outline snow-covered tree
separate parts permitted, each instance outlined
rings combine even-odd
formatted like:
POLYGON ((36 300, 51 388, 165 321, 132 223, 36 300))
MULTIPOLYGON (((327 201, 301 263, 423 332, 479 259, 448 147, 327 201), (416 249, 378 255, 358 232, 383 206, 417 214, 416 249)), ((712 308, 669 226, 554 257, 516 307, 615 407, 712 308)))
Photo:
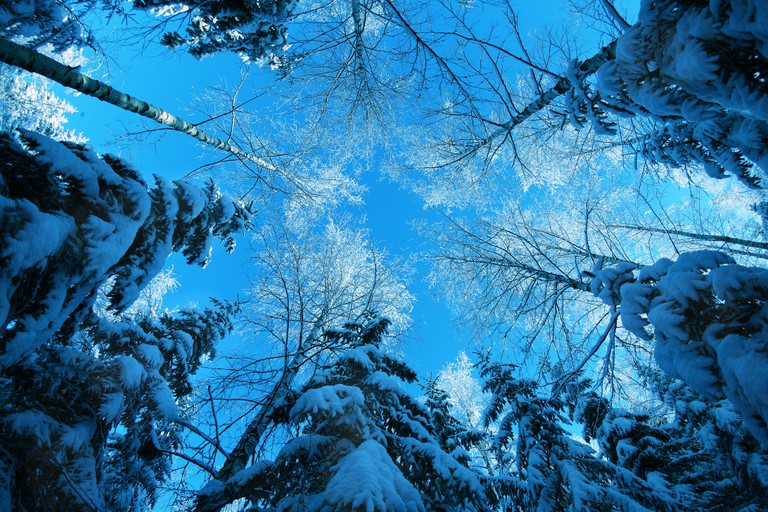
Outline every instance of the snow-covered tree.
POLYGON ((644 0, 636 23, 627 29, 617 40, 615 58, 603 64, 598 72, 594 91, 588 91, 575 68, 570 73, 574 87, 573 118, 589 119, 594 127, 607 126, 607 112, 647 117, 657 124, 644 138, 642 151, 649 159, 674 165, 699 164, 713 177, 736 176, 750 187, 765 188, 765 174, 768 170, 768 154, 762 141, 768 136, 768 96, 764 74, 768 61, 768 35, 765 30, 768 8, 761 0, 684 2, 677 0, 652 1, 644 0))
MULTIPOLYGON (((651 227, 639 231, 637 240, 618 239, 609 222, 618 209, 595 202, 566 213, 554 214, 540 208, 521 209, 493 220, 448 221, 432 235, 444 246, 437 249, 435 277, 445 276, 440 283, 463 311, 496 329, 517 348, 515 362, 530 365, 534 376, 545 375, 558 379, 579 369, 593 369, 605 386, 646 365, 652 351, 660 368, 712 399, 729 398, 744 415, 755 436, 765 443, 766 413, 763 330, 764 268, 736 265, 733 257, 723 252, 689 250, 712 242, 735 254, 761 255, 762 242, 717 235, 697 234, 651 227), (679 252, 677 262, 653 255, 679 252), (666 240, 641 238, 659 231, 666 235, 666 240), (626 261, 635 254, 641 257, 640 263, 626 261), (592 365, 602 357, 602 367, 592 365)), ((670 204, 669 210, 679 213, 684 208, 670 204)))
POLYGON ((763 445, 768 445, 768 368, 766 328, 766 304, 768 300, 768 269, 740 266, 726 254, 714 251, 683 253, 676 261, 661 259, 653 265, 640 270, 636 278, 631 274, 619 279, 605 278, 605 290, 610 286, 614 291, 611 300, 620 304, 623 325, 638 336, 655 342, 654 356, 661 369, 671 376, 682 380, 694 390, 713 400, 728 398, 742 415, 748 427, 763 445))
POLYGON ((231 51, 237 53, 247 60, 276 67, 282 66, 284 50, 288 47, 285 22, 290 16, 297 0, 273 0, 254 2, 239 0, 222 0, 213 2, 198 0, 179 2, 164 0, 136 0, 132 3, 135 8, 148 10, 162 19, 166 18, 163 28, 162 44, 171 47, 181 47, 186 49, 193 55, 200 57, 223 51, 231 51), (175 24, 179 25, 178 30, 173 30, 175 24))
POLYGON ((460 446, 453 446, 452 454, 445 451, 451 444, 448 424, 444 421, 436 424, 429 408, 412 396, 405 386, 415 381, 416 375, 404 362, 387 355, 379 347, 388 324, 386 319, 369 316, 364 322, 346 325, 343 329, 328 331, 324 336, 346 338, 344 345, 350 347, 297 393, 280 405, 285 412, 284 421, 289 421, 300 429, 300 434, 288 441, 280 451, 271 469, 275 481, 271 501, 277 510, 338 510, 383 511, 458 510, 486 510, 485 491, 477 475, 467 467, 460 446))
POLYGON ((439 387, 436 380, 428 380, 424 387, 424 404, 429 411, 431 420, 435 428, 436 439, 443 450, 454 455, 461 462, 467 466, 471 463, 470 449, 480 441, 480 433, 458 419, 452 414, 451 397, 439 387))
POLYGON ((30 131, 1 135, 0 201, 3 223, 0 244, 0 317, 3 327, 0 339, 0 435, 2 439, 0 508, 25 510, 56 509, 139 509, 154 501, 157 483, 165 478, 176 441, 173 423, 177 418, 176 401, 191 393, 189 377, 212 352, 216 342, 230 331, 233 306, 222 303, 204 311, 189 310, 152 318, 100 317, 93 304, 105 290, 109 309, 119 313, 129 307, 174 250, 183 253, 189 263, 206 264, 214 237, 233 248, 235 235, 250 226, 250 210, 223 197, 212 184, 203 189, 182 181, 171 183, 157 176, 151 189, 126 162, 72 143, 60 143, 30 131))
POLYGON ((462 350, 454 362, 447 364, 433 380, 428 380, 424 388, 424 403, 429 409, 438 428, 440 442, 446 451, 460 453, 471 467, 476 468, 480 473, 483 480, 491 491, 490 498, 499 500, 498 496, 494 497, 493 491, 494 487, 493 476, 504 471, 506 460, 495 460, 496 454, 491 449, 492 430, 482 427, 482 414, 487 404, 487 395, 483 393, 480 380, 476 375, 475 365, 462 350))
MULTIPOLYGON (((242 318, 246 333, 256 342, 248 351, 233 356, 212 385, 213 397, 208 399, 221 403, 217 407, 222 413, 242 422, 227 428, 240 433, 233 441, 234 446, 222 461, 219 453, 211 452, 213 466, 220 460, 221 465, 209 487, 203 508, 225 500, 233 501, 226 483, 248 469, 250 457, 261 452, 273 442, 273 416, 276 404, 302 387, 318 368, 347 349, 351 338, 323 336, 323 332, 349 321, 361 321, 373 306, 389 316, 393 334, 398 335, 410 325, 411 296, 406 289, 396 264, 389 265, 383 252, 372 246, 363 230, 330 222, 318 230, 306 230, 297 234, 276 223, 261 230, 254 255, 256 271, 242 318)), ((384 343, 392 343, 392 335, 385 335, 384 343)), ((218 426, 211 424, 212 437, 218 426)))
POLYGON ((162 44, 171 47, 184 47, 192 54, 199 57, 222 51, 236 52, 247 60, 279 66, 287 44, 285 22, 294 6, 296 0, 272 0, 264 2, 230 1, 207 2, 203 1, 174 2, 163 0, 137 0, 130 2, 130 6, 115 0, 26 0, 2 4, 0 8, 0 37, 10 38, 26 46, 37 48, 48 44, 57 52, 76 46, 98 44, 86 16, 91 10, 105 10, 110 16, 117 13, 131 15, 131 9, 147 11, 159 19, 159 25, 148 29, 148 34, 162 30, 162 44))
POLYGON ((653 413, 611 408, 607 401, 595 397, 594 393, 576 393, 569 396, 572 411, 571 418, 583 424, 585 435, 588 431, 596 438, 602 456, 612 463, 628 470, 653 486, 657 491, 673 498, 686 510, 758 510, 766 507, 768 455, 744 426, 739 416, 727 400, 711 401, 692 390, 682 382, 667 376, 657 369, 649 369, 645 376, 647 383, 665 404, 665 409, 653 413))
POLYGON ((505 458, 504 452, 514 452, 514 465, 495 477, 498 489, 506 510, 530 511, 535 510, 652 510, 656 511, 677 509, 676 501, 630 471, 602 458, 588 445, 576 439, 564 429, 567 422, 564 412, 565 405, 559 398, 542 396, 535 381, 515 378, 515 366, 487 361, 480 367, 485 391, 490 394, 490 402, 484 414, 485 425, 496 424, 494 443, 499 459, 505 458))
POLYGON ((71 104, 55 95, 51 89, 50 83, 40 78, 27 73, 16 70, 4 65, 0 65, 0 131, 9 131, 18 128, 34 131, 58 140, 67 140, 81 143, 85 142, 85 137, 65 128, 68 115, 76 111, 71 104))
POLYGON ((446 364, 437 375, 432 387, 447 394, 452 416, 456 417, 461 422, 472 428, 479 426, 482 413, 485 406, 485 397, 482 392, 480 383, 476 376, 475 365, 465 352, 461 351, 453 362, 446 364))
POLYGON ((95 0, 74 0, 66 2, 51 0, 22 0, 24 1, 4 2, 0 7, 0 37, 9 38, 27 46, 36 48, 47 45, 57 51, 63 51, 74 46, 80 46, 91 42, 91 34, 80 17, 89 10, 100 4, 107 6, 117 8, 119 4, 113 0, 106 0, 102 2, 95 0))
POLYGON ((532 378, 556 378, 585 364, 594 370, 601 359, 606 365, 618 352, 627 364, 606 372, 605 386, 620 385, 619 376, 634 358, 638 340, 617 328, 617 314, 593 295, 584 272, 591 270, 596 261, 619 262, 624 255, 609 237, 606 244, 588 221, 590 210, 580 211, 575 207, 566 213, 544 211, 540 209, 516 210, 488 221, 474 218, 458 219, 446 218, 446 222, 431 227, 427 235, 435 240, 432 277, 436 286, 444 289, 457 314, 474 328, 476 339, 483 344, 506 344, 513 348, 514 361, 532 378))

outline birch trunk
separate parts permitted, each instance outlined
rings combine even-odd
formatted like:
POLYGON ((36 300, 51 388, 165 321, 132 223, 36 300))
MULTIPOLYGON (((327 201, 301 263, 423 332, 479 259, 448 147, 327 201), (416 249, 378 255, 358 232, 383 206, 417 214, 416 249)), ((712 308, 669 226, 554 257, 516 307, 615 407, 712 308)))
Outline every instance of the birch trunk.
POLYGON ((616 228, 632 230, 640 232, 646 232, 670 235, 676 235, 695 240, 718 242, 746 247, 762 249, 768 249, 768 243, 727 236, 719 235, 704 234, 674 229, 655 228, 646 226, 642 226, 623 224, 608 225, 609 228, 616 228))
POLYGON ((220 139, 205 132, 194 125, 160 108, 122 92, 98 80, 89 77, 79 72, 77 68, 69 67, 31 49, 0 37, 0 61, 5 63, 45 77, 67 87, 116 106, 127 111, 133 112, 192 137, 206 144, 251 162, 269 171, 282 174, 280 169, 259 157, 245 152, 220 139))
MULTIPOLYGON (((570 80, 566 77, 561 77, 556 84, 542 94, 534 101, 530 103, 521 111, 488 136, 478 147, 478 149, 490 143, 497 138, 510 132, 529 118, 534 114, 542 110, 550 104, 557 98, 570 90, 573 86, 570 80)), ((615 58, 616 41, 614 40, 589 59, 584 60, 578 67, 579 71, 586 75, 594 74, 599 68, 603 64, 615 58)))

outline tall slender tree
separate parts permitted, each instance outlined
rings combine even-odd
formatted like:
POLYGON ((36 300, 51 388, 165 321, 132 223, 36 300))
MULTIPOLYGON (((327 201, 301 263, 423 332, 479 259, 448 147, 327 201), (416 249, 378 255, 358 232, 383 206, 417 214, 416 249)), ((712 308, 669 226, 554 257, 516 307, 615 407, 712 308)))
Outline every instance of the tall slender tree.
POLYGON ((249 303, 244 314, 244 325, 254 339, 262 341, 261 348, 232 358, 229 368, 219 373, 219 381, 213 385, 213 399, 222 401, 221 410, 231 411, 236 431, 240 432, 212 480, 207 486, 206 507, 233 497, 227 495, 228 482, 236 481, 238 474, 251 470, 250 458, 264 452, 273 440, 275 411, 286 398, 300 389, 316 370, 347 347, 348 338, 323 336, 326 330, 336 328, 350 318, 356 321, 363 318, 372 307, 377 307, 392 319, 394 332, 398 334, 408 327, 411 298, 395 268, 387 267, 383 253, 370 245, 363 232, 331 223, 319 233, 305 232, 297 237, 288 230, 276 226, 262 231, 261 246, 255 255, 258 277, 254 281, 249 303))
POLYGON ((259 165, 264 170, 280 174, 280 169, 258 157, 214 136, 208 134, 194 125, 160 108, 121 92, 97 80, 80 73, 78 69, 64 65, 53 59, 12 41, 0 38, 0 60, 5 63, 38 74, 75 90, 152 120, 192 137, 204 143, 259 165))
POLYGON ((386 354, 379 348, 389 321, 369 315, 359 323, 347 324, 341 329, 327 331, 324 336, 332 339, 331 344, 347 347, 347 351, 340 354, 300 390, 290 394, 283 402, 275 419, 292 423, 299 428, 299 434, 287 440, 273 463, 242 476, 236 482, 257 506, 263 502, 281 510, 353 510, 357 511, 486 510, 485 492, 477 475, 441 446, 439 431, 445 427, 434 423, 428 409, 406 391, 404 384, 413 382, 416 376, 405 363, 386 354))

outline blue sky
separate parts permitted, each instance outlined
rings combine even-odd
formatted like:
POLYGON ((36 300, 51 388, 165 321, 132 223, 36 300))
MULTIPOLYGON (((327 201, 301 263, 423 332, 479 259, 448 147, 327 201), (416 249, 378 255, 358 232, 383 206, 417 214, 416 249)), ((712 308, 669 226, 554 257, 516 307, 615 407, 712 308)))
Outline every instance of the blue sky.
MULTIPOLYGON (((201 146, 189 138, 178 133, 168 133, 159 142, 151 144, 130 144, 126 147, 113 141, 124 129, 133 130, 137 128, 134 115, 120 111, 112 106, 84 96, 66 97, 80 111, 71 117, 70 127, 86 134, 97 151, 117 154, 132 164, 148 179, 153 173, 171 179, 179 179, 200 163, 201 146)), ((420 248, 421 242, 410 226, 412 219, 425 214, 417 197, 401 189, 399 185, 381 179, 373 173, 367 173, 362 180, 366 186, 365 204, 351 208, 352 215, 365 215, 371 239, 377 247, 384 247, 391 256, 407 257, 420 248)), ((419 264, 409 289, 417 298, 413 315, 415 326, 403 347, 409 362, 422 374, 439 372, 445 362, 452 359, 468 345, 457 333, 447 307, 439 303, 423 282, 426 266, 419 264)), ((166 264, 172 266, 181 286, 166 299, 170 308, 193 302, 205 304, 210 296, 222 299, 234 299, 246 287, 249 269, 248 238, 241 238, 234 252, 228 255, 220 246, 215 245, 212 259, 205 269, 187 265, 181 255, 173 254, 166 264)), ((203 85, 184 85, 179 89, 172 83, 181 76, 196 80, 201 64, 221 76, 227 68, 216 64, 215 59, 196 60, 172 56, 162 64, 169 70, 157 80, 147 81, 141 78, 143 65, 134 67, 136 87, 127 78, 123 85, 114 85, 122 90, 182 116, 183 96, 192 97, 203 85)), ((239 61, 231 64, 236 73, 239 69, 239 61)))
MULTIPOLYGON (((104 45, 109 59, 106 65, 90 73, 122 91, 154 104, 193 122, 200 119, 187 111, 190 100, 201 95, 207 87, 225 82, 232 84, 237 81, 242 65, 235 55, 219 55, 198 60, 181 53, 172 53, 160 48, 149 46, 142 52, 136 45, 120 44, 119 40, 104 45)), ((201 146, 188 137, 170 132, 155 143, 112 143, 125 132, 138 129, 137 117, 91 98, 71 95, 66 96, 79 111, 71 117, 71 127, 84 133, 97 151, 115 153, 130 162, 147 177, 154 173, 177 180, 200 164, 201 146)), ((419 198, 386 180, 374 171, 363 175, 362 180, 368 189, 364 206, 351 209, 352 215, 365 215, 372 239, 377 246, 386 248, 391 255, 405 257, 419 250, 421 243, 410 226, 411 220, 435 213, 423 211, 419 198)), ((427 267, 418 264, 410 289, 417 299, 413 316, 415 326, 404 347, 408 360, 421 375, 437 372, 462 350, 470 351, 468 335, 460 334, 451 319, 451 312, 434 298, 422 280, 427 267)), ((204 270, 188 267, 178 255, 170 259, 182 287, 169 299, 170 305, 191 302, 205 303, 208 296, 233 299, 247 283, 247 244, 244 239, 232 256, 217 249, 209 267, 204 270)), ((534 27, 554 23, 566 15, 560 1, 544 0, 535 3, 523 1, 511 2, 519 11, 521 27, 534 27)), ((259 70, 252 74, 251 80, 259 80, 267 70, 259 70)))

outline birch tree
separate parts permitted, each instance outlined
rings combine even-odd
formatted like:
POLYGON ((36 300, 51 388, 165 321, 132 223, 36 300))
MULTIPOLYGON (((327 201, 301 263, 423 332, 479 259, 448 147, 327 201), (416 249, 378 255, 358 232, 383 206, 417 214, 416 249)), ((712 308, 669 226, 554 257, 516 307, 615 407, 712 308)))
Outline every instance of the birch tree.
POLYGON ((66 66, 51 58, 8 40, 0 39, 0 60, 6 63, 43 76, 72 89, 150 119, 219 149, 233 154, 238 157, 252 161, 265 169, 275 172, 280 172, 277 168, 259 158, 206 133, 193 125, 157 107, 119 91, 99 81, 80 73, 77 69, 66 66))
MULTIPOLYGON (((412 298, 405 288, 395 265, 387 264, 384 254, 370 245, 363 232, 331 223, 318 233, 305 232, 300 237, 278 229, 265 229, 261 234, 261 246, 254 257, 258 270, 244 315, 246 328, 255 342, 261 343, 263 350, 256 347, 232 358, 229 367, 222 369, 213 388, 212 397, 221 418, 229 417, 230 424, 219 428, 237 433, 231 440, 232 448, 226 450, 227 459, 214 458, 219 467, 214 477, 200 492, 197 507, 201 510, 217 509, 241 496, 244 491, 238 484, 239 478, 258 468, 249 462, 253 456, 260 460, 280 435, 272 421, 278 406, 305 383, 318 368, 347 348, 344 337, 327 337, 323 333, 342 325, 348 317, 360 322, 373 310, 380 311, 391 319, 394 333, 401 333, 410 323, 408 316, 412 298)), ((219 430, 210 434, 210 438, 220 438, 219 430)), ((387 337, 381 343, 386 347, 387 337)))
MULTIPOLYGON (((191 123, 145 101, 132 97, 55 60, 11 41, 0 39, 0 60, 50 79, 72 89, 89 95, 193 138, 214 149, 225 153, 228 157, 218 160, 217 165, 233 160, 239 164, 239 175, 247 180, 250 189, 261 202, 268 204, 268 197, 281 196, 287 199, 287 204, 310 203, 318 210, 328 209, 343 196, 355 202, 359 193, 359 187, 354 180, 339 169, 343 162, 322 165, 316 161, 308 162, 294 159, 289 167, 285 168, 280 165, 281 161, 268 154, 264 159, 257 153, 264 148, 256 145, 252 130, 248 127, 238 131, 224 131, 223 139, 200 128, 202 123, 191 123)), ((220 113, 212 114, 214 120, 221 117, 220 113)), ((230 111, 231 116, 236 116, 240 112, 230 111)), ((237 123, 243 127, 242 120, 237 123)))

